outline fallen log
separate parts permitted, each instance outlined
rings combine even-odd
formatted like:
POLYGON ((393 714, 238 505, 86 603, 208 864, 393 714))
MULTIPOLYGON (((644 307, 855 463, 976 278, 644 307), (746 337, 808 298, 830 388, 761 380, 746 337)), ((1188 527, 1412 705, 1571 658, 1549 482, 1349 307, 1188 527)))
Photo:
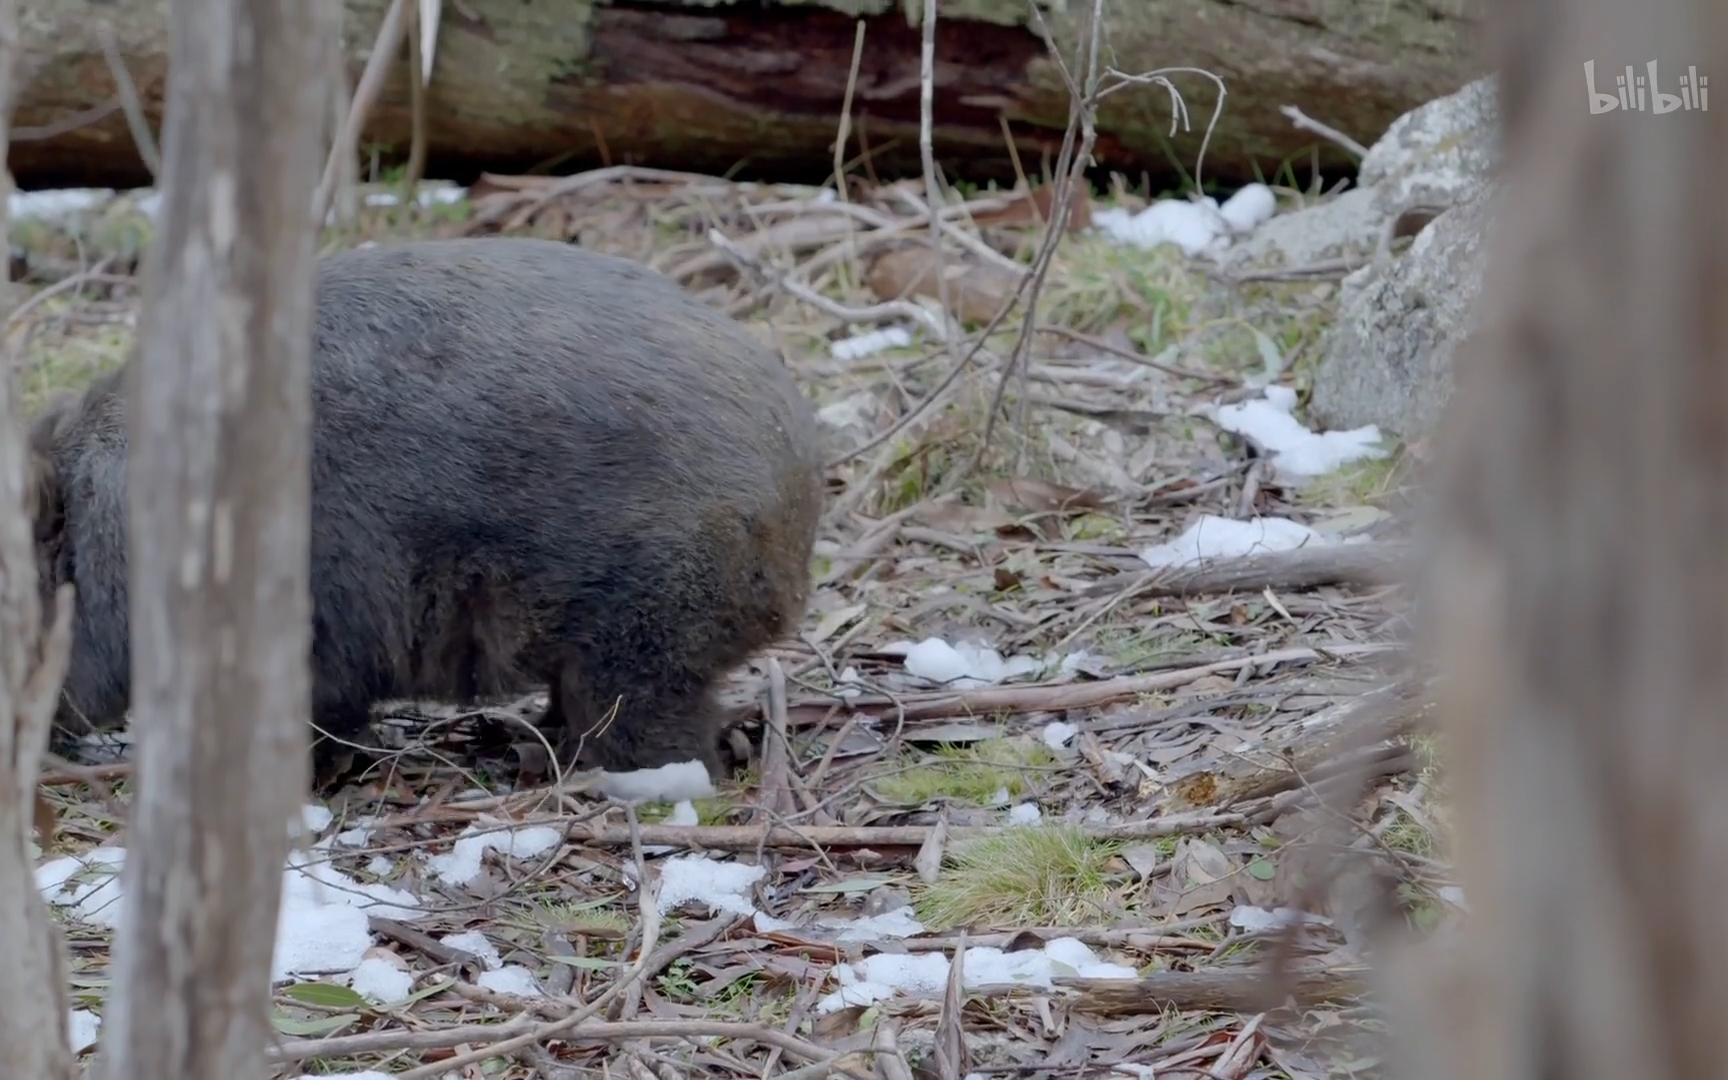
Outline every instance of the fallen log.
MULTIPOLYGON (((848 156, 867 155, 878 176, 918 172, 919 33, 901 0, 818 0, 765 7, 700 0, 463 0, 443 5, 427 95, 429 174, 466 181, 486 170, 570 169, 625 163, 819 180, 827 175, 852 61, 856 12, 867 23, 848 156)), ((1365 5, 1219 0, 1114 0, 1106 7, 1107 41, 1117 67, 1130 74, 1163 67, 1204 68, 1225 81, 1227 104, 1207 148, 1202 175, 1230 182, 1271 175, 1288 158, 1306 175, 1312 148, 1324 169, 1348 169, 1354 163, 1343 150, 1293 126, 1278 110, 1289 104, 1366 143, 1402 113, 1481 74, 1468 42, 1475 20, 1424 0, 1365 5)), ((116 85, 99 37, 106 23, 152 127, 159 126, 167 61, 166 0, 35 0, 22 12, 23 75, 10 160, 20 186, 136 186, 150 180, 114 99, 116 85)), ((1068 92, 1022 0, 944 0, 937 33, 935 102, 937 157, 951 174, 1010 180, 1015 173, 1002 130, 1006 124, 1026 172, 1055 156, 1068 115, 1068 92)), ((1191 174, 1218 94, 1201 74, 1172 74, 1187 104, 1189 131, 1172 134, 1168 94, 1158 87, 1132 87, 1109 96, 1100 110, 1096 160, 1133 179, 1191 174)), ((407 157, 411 129, 407 49, 402 49, 360 141, 388 165, 407 157)), ((388 0, 345 0, 345 49, 350 81, 359 78, 388 0)), ((1069 56, 1086 6, 1072 2, 1046 16, 1059 46, 1069 56)))

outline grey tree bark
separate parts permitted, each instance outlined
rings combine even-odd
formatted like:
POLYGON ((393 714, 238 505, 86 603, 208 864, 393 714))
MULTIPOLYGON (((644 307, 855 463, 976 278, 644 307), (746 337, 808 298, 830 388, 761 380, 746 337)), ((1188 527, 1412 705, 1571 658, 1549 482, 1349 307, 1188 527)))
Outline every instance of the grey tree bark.
POLYGON ((1594 60, 1597 91, 1610 94, 1624 66, 1659 62, 1659 91, 1676 95, 1689 65, 1714 82, 1728 69, 1728 10, 1715 0, 1508 0, 1493 7, 1503 72, 1509 203, 1492 238, 1478 341, 1460 358, 1458 394, 1441 437, 1449 472, 1436 519, 1435 589, 1452 693, 1447 704, 1462 876, 1472 916, 1448 986, 1436 987, 1428 1012, 1403 1017, 1405 1034, 1425 1033, 1404 1076, 1508 1080, 1722 1076, 1721 1027, 1728 1010, 1728 786, 1721 775, 1728 762, 1728 606, 1723 605, 1728 513, 1728 209, 1718 189, 1728 158, 1728 119, 1722 108, 1591 113, 1583 63, 1594 60))
POLYGON ((269 973, 290 819, 306 793, 309 695, 309 367, 315 248, 310 209, 329 109, 326 73, 341 14, 336 0, 173 0, 161 223, 148 258, 139 348, 128 375, 130 605, 137 782, 101 1074, 115 1080, 223 1080, 264 1076, 269 1023, 269 973))
MULTIPOLYGON (((27 457, 13 391, 13 363, 0 344, 0 952, 11 970, 0 984, 0 1058, 11 1075, 71 1080, 76 1074, 66 1035, 69 1001, 62 939, 35 884, 31 841, 38 776, 69 649, 69 592, 57 595, 52 626, 45 631, 32 534, 27 457)), ((0 0, 0 146, 6 145, 18 76, 18 0, 0 0)), ((7 203, 13 187, 10 172, 0 160, 0 236, 7 235, 7 203)), ((15 305, 11 294, 0 287, 0 334, 15 305)))

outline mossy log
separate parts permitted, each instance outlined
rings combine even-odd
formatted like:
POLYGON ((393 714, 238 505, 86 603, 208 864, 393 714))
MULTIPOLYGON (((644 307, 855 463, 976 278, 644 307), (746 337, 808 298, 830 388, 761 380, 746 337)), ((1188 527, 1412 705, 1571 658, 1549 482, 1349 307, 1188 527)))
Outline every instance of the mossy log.
MULTIPOLYGON (((444 0, 428 97, 429 174, 465 179, 480 171, 568 170, 610 162, 818 181, 829 173, 859 18, 867 24, 848 158, 864 153, 879 176, 918 171, 919 38, 915 0, 444 0)), ((1202 176, 1228 181, 1271 175, 1288 159, 1306 182, 1314 147, 1326 171, 1353 168, 1349 155, 1293 125, 1278 110, 1288 104, 1366 144, 1400 114, 1483 73, 1474 43, 1473 0, 1108 0, 1107 43, 1116 68, 1129 73, 1168 67, 1210 70, 1226 84, 1225 108, 1205 154, 1202 176)), ((149 180, 119 111, 74 127, 79 115, 112 102, 116 87, 101 46, 100 27, 109 25, 152 125, 159 128, 167 63, 167 0, 34 0, 22 10, 23 82, 15 121, 29 137, 12 143, 9 160, 20 184, 129 186, 149 180)), ((936 121, 939 159, 952 175, 980 179, 1013 176, 1004 123, 1025 171, 1036 174, 1058 149, 1068 113, 1068 90, 1022 0, 941 0, 937 38, 936 121)), ((1135 181, 1192 175, 1217 92, 1204 75, 1171 75, 1187 104, 1187 131, 1172 132, 1169 94, 1157 87, 1131 87, 1108 98, 1100 116, 1096 162, 1135 181)), ((406 157, 411 127, 405 47, 371 115, 364 138, 386 164, 406 157)), ((358 79, 389 0, 346 0, 345 46, 351 79, 358 79)), ((1071 57, 1086 0, 1042 0, 1056 42, 1071 57)))

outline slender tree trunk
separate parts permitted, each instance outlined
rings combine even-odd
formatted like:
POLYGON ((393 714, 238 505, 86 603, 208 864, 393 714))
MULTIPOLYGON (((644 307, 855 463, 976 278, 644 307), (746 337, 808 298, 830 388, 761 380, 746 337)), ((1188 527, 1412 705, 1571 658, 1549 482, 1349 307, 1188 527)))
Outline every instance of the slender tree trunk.
POLYGON ((328 114, 327 57, 339 24, 334 0, 173 0, 161 224, 149 256, 139 351, 129 375, 129 532, 134 726, 140 735, 125 897, 103 1053, 109 1080, 229 1080, 264 1076, 269 1022, 269 979, 289 821, 306 791, 309 689, 309 366, 315 249, 309 209, 321 165, 321 136, 328 114))
POLYGON ((1453 995, 1434 1012, 1404 1018, 1412 1032, 1444 1014, 1454 1026, 1429 1042, 1405 1076, 1498 1080, 1703 1078, 1726 1075, 1720 1035, 1728 1007, 1728 605, 1728 206, 1719 189, 1728 161, 1728 99, 1701 110, 1591 112, 1583 64, 1593 60, 1597 91, 1614 95, 1616 74, 1659 61, 1659 91, 1676 95, 1689 65, 1713 84, 1728 74, 1728 10, 1717 0, 1508 0, 1492 6, 1504 73, 1508 195, 1493 235, 1479 342, 1461 361, 1458 398, 1442 436, 1451 471, 1437 517, 1440 619, 1453 694, 1449 708, 1462 875, 1472 914, 1453 995))
MULTIPOLYGON (((31 836, 38 774, 67 660, 69 644, 69 594, 62 589, 53 626, 45 635, 32 534, 25 442, 15 409, 13 366, 7 350, 0 344, 0 957, 7 957, 8 975, 0 983, 0 1059, 9 1075, 69 1080, 76 1075, 67 1037, 69 998, 61 937, 34 882, 31 836)), ((18 75, 18 0, 0 0, 0 146, 6 145, 18 75)), ((7 235, 7 203, 13 186, 10 172, 0 160, 0 237, 7 235)), ((5 320, 14 308, 12 297, 0 282, 0 343, 5 320)))

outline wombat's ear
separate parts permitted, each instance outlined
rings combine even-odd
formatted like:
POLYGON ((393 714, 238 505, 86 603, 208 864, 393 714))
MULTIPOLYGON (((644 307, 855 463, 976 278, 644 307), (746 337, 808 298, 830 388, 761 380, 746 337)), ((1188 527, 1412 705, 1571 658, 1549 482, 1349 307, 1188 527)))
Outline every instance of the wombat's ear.
POLYGON ((57 469, 51 457, 38 453, 31 453, 25 487, 26 509, 34 524, 34 536, 38 542, 49 542, 60 533, 64 526, 64 500, 57 469))

